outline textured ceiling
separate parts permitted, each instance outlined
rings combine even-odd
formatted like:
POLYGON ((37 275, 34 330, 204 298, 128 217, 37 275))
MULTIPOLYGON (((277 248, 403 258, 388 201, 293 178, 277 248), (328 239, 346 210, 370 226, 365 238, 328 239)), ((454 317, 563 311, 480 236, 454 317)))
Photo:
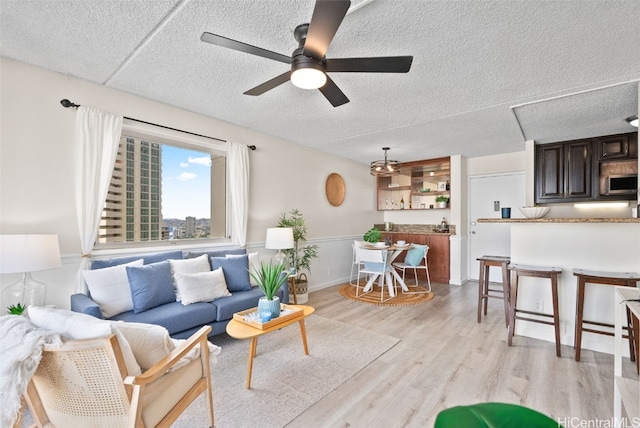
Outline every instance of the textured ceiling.
MULTIPOLYGON (((258 97, 245 96, 243 92, 288 70, 286 64, 200 42, 204 30, 290 56, 297 46, 292 29, 311 18, 314 0, 127 0, 115 1, 93 0, 0 0, 0 55, 220 119, 364 163, 381 158, 383 145, 391 147, 390 158, 406 161, 458 154, 471 157, 523 150, 525 139, 547 142, 634 131, 623 119, 637 113, 640 70, 640 1, 493 1, 355 0, 326 54, 330 58, 400 55, 414 55, 413 66, 408 74, 331 73, 331 77, 352 102, 334 109, 318 91, 306 91, 286 83, 258 97)), ((73 99, 77 103, 92 104, 90 99, 73 99)))

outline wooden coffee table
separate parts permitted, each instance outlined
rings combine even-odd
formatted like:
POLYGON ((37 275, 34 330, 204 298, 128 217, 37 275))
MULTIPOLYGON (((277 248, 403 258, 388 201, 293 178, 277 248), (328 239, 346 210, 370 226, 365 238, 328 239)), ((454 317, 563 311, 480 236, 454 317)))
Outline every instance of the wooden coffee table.
POLYGON ((302 309, 301 315, 287 320, 270 328, 262 329, 256 328, 237 320, 233 319, 227 324, 226 331, 229 336, 238 339, 251 339, 249 351, 249 356, 248 360, 246 388, 250 390, 251 384, 251 380, 253 361, 256 353, 258 337, 288 326, 297 322, 299 323, 304 354, 308 356, 308 350, 305 327, 304 323, 304 319, 315 311, 314 307, 302 305, 286 305, 286 307, 293 308, 298 308, 302 309))

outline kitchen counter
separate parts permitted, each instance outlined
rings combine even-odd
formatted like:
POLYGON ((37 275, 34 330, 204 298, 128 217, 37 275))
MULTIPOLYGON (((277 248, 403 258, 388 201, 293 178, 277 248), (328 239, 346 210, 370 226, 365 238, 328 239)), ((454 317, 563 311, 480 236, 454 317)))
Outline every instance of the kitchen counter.
POLYGON ((640 223, 640 218, 548 218, 544 217, 535 219, 529 218, 510 218, 506 219, 500 218, 481 218, 477 219, 477 222, 482 223, 640 223))
MULTIPOLYGON (((512 263, 561 267, 563 273, 558 277, 559 313, 561 324, 561 343, 572 347, 574 341, 577 279, 573 274, 573 269, 585 269, 608 272, 640 272, 640 218, 551 218, 529 219, 499 219, 493 218, 476 220, 485 223, 507 223, 510 227, 510 255, 512 263)), ((614 298, 614 287, 590 284, 586 291, 584 311, 584 319, 610 324, 614 319, 614 310, 617 304, 614 298)), ((525 278, 518 290, 518 305, 525 310, 549 312, 552 305, 548 281, 541 278, 525 278)), ((516 334, 554 342, 553 328, 523 321, 516 323, 516 334)), ((582 348, 613 354, 614 342, 612 337, 594 334, 583 335, 582 348)))

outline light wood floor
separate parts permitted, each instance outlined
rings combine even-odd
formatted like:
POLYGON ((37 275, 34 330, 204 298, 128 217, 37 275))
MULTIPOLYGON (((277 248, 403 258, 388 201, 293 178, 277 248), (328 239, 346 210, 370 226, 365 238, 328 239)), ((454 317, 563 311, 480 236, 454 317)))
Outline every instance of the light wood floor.
MULTIPOLYGON (((488 317, 477 323, 477 282, 470 282, 463 286, 434 284, 435 299, 417 306, 385 307, 368 305, 348 300, 338 294, 339 285, 310 294, 308 304, 316 307, 316 314, 400 338, 400 342, 360 372, 291 422, 290 427, 431 427, 439 411, 452 406, 494 401, 521 404, 546 414, 568 427, 580 420, 610 420, 613 415, 613 355, 582 350, 581 362, 575 362, 573 347, 562 346, 562 358, 556 358, 554 343, 518 336, 514 337, 514 346, 508 347, 506 343, 507 334, 501 300, 490 299, 488 317)), ((627 358, 624 369, 627 377, 636 369, 627 358)), ((312 346, 312 332, 308 332, 309 340, 312 346)))

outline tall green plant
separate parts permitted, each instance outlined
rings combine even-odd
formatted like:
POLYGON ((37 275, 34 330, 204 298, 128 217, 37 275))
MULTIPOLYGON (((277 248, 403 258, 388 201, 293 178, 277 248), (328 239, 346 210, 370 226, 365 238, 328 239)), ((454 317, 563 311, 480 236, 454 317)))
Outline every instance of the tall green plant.
POLYGON ((302 270, 310 271, 310 264, 313 259, 318 257, 318 247, 315 245, 304 245, 307 241, 307 230, 304 218, 301 212, 297 209, 293 209, 288 213, 282 214, 277 227, 285 227, 293 229, 294 245, 294 249, 283 250, 289 259, 292 267, 296 269, 296 275, 300 274, 302 270))
POLYGON ((273 264, 271 261, 267 264, 261 261, 260 268, 256 268, 252 266, 249 272, 259 288, 262 290, 268 300, 273 300, 273 298, 282 285, 287 281, 288 275, 284 270, 285 268, 283 264, 273 264))

